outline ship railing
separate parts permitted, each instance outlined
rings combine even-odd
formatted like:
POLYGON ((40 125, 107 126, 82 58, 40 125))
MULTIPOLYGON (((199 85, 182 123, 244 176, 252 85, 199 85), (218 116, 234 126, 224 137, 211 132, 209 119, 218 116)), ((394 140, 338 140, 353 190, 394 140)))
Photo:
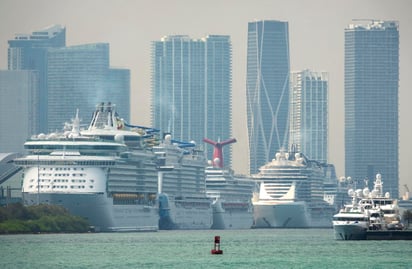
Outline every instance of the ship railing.
POLYGON ((207 198, 208 197, 215 199, 219 199, 220 197, 220 192, 210 191, 206 191, 207 198))

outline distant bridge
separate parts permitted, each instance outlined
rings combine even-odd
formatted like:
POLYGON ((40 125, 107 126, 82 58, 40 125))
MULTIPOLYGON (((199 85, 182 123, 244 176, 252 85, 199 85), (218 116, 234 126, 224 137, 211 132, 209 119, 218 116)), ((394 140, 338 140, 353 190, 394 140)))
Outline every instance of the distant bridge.
POLYGON ((21 156, 21 154, 19 153, 0 153, 0 184, 2 184, 21 170, 22 168, 15 165, 14 164, 14 159, 15 159, 21 156))
MULTIPOLYGON (((14 164, 14 159, 21 157, 21 153, 0 153, 0 185, 4 183, 11 178, 23 168, 19 167, 14 164)), ((21 188, 13 188, 9 186, 0 186, 0 205, 6 205, 12 203, 21 202, 21 188)))

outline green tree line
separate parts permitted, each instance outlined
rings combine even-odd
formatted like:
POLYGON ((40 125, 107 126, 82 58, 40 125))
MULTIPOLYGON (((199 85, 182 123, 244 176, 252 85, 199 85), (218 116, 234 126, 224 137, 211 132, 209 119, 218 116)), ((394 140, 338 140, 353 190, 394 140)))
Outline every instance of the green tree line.
POLYGON ((14 203, 0 208, 0 234, 31 233, 75 233, 88 232, 90 225, 85 219, 78 216, 73 216, 64 208, 60 206, 43 204, 30 206, 24 206, 20 203, 14 203))

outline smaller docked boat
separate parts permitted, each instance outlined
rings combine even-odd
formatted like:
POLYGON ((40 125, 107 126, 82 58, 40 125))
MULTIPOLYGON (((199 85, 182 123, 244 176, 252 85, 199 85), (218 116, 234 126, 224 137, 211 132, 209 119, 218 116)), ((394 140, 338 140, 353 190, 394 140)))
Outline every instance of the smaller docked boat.
POLYGON ((355 192, 354 194, 352 189, 349 192, 352 197, 352 203, 344 206, 338 213, 333 216, 333 224, 335 239, 348 240, 362 240, 366 239, 366 232, 369 226, 369 216, 365 209, 366 208, 361 207, 359 203, 355 192))
POLYGON ((376 230, 380 231, 391 230, 399 230, 403 229, 400 219, 399 207, 397 199, 390 198, 390 194, 388 193, 383 194, 383 182, 380 174, 377 174, 374 183, 374 188, 371 192, 367 187, 362 190, 360 189, 356 190, 350 189, 348 193, 352 198, 352 203, 344 206, 338 213, 333 216, 333 225, 335 238, 339 240, 362 240, 366 239, 368 231, 376 230))

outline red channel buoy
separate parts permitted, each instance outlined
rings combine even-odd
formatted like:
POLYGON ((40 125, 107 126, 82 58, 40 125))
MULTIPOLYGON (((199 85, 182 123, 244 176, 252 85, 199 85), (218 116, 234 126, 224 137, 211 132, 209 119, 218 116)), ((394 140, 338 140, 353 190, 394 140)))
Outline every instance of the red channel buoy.
POLYGON ((214 241, 214 249, 211 250, 211 254, 223 254, 223 252, 220 248, 220 236, 215 236, 214 241))

